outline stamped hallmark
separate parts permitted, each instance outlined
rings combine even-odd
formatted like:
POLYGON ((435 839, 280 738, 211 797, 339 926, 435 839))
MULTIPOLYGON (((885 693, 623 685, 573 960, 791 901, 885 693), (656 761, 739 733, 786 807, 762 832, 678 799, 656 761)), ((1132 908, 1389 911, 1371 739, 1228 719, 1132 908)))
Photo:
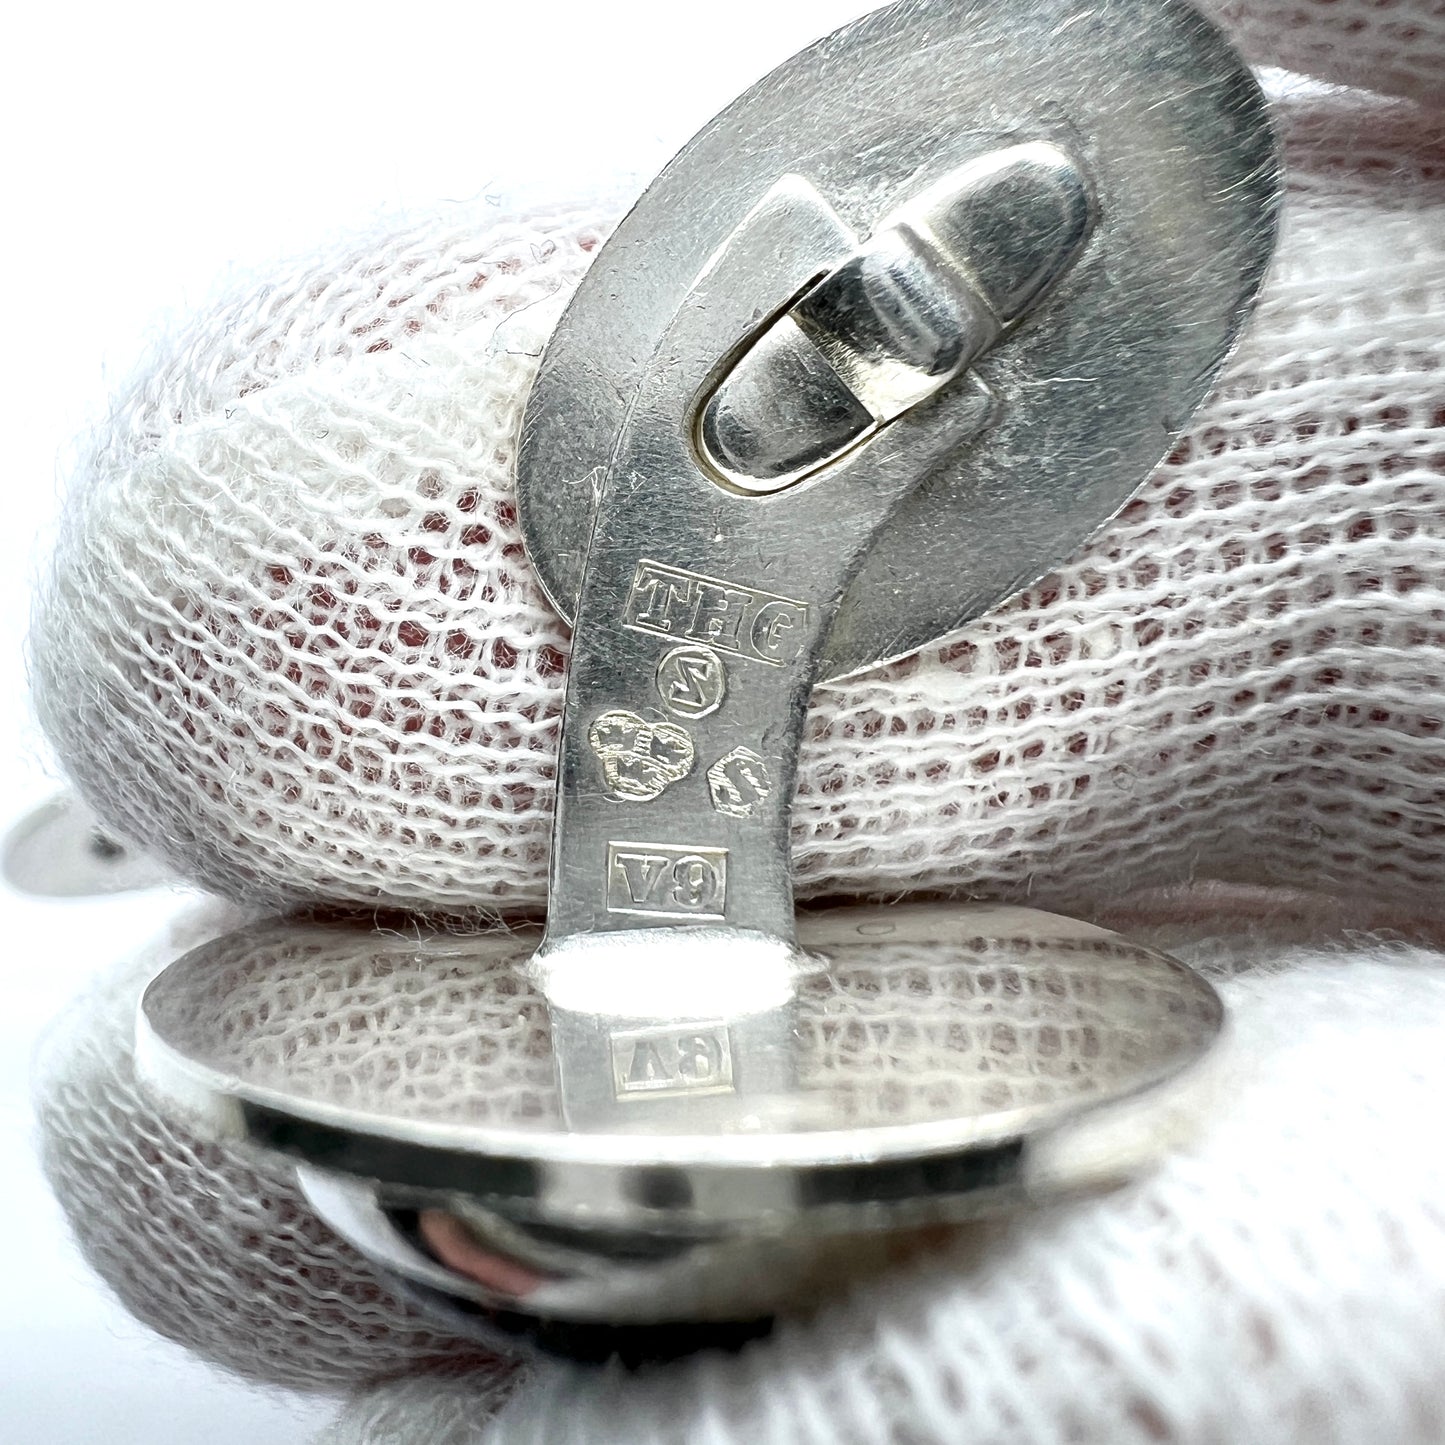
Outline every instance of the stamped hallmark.
POLYGON ((750 817, 758 805, 765 801, 773 790, 773 782, 764 758, 747 747, 738 747, 711 765, 706 774, 710 797, 715 810, 727 816, 738 818, 750 817))
POLYGON ((727 1025, 721 1021, 612 1033, 610 1040, 615 1097, 620 1100, 683 1094, 687 1095, 730 1093, 734 1089, 731 1044, 727 1025))
POLYGON ((688 719, 705 718, 718 710, 726 695, 726 671, 721 657, 710 648, 696 644, 673 649, 664 656, 659 665, 656 676, 657 690, 665 707, 675 715, 688 719))
POLYGON ((666 722, 651 723, 633 712, 618 709, 599 714, 588 730, 588 743, 601 764, 606 792, 616 800, 646 802, 656 798, 671 784, 687 776, 695 762, 695 750, 691 737, 682 727, 666 722))
POLYGON ((607 870, 607 912, 648 917, 681 917, 696 920, 723 920, 726 914, 727 849, 613 841, 608 843, 607 870))
POLYGON ((735 583, 644 560, 637 564, 624 608, 623 623, 632 630, 708 646, 719 651, 774 666, 784 666, 794 660, 807 633, 809 610, 807 604, 735 583))

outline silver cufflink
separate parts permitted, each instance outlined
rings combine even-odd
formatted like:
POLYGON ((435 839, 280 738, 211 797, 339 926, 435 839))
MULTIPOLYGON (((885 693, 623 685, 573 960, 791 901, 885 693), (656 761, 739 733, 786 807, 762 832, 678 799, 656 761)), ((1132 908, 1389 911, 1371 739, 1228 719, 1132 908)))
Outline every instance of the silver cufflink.
POLYGON ((1250 311, 1272 251, 1281 180, 1277 147, 1256 82, 1214 28, 1176 0, 906 0, 849 25, 782 65, 710 123, 655 180, 597 258, 551 339, 525 417, 517 483, 530 560, 575 632, 558 774, 547 923, 474 936, 283 923, 210 943, 171 965, 144 996, 137 1057, 150 1084, 202 1131, 288 1156, 320 1214, 409 1291, 481 1333, 665 1326, 680 1343, 691 1327, 764 1318, 888 1257, 910 1233, 1124 1178, 1167 1146, 1202 1082, 1224 1015, 1210 985, 1177 962, 1096 927, 1018 907, 931 902, 794 911, 788 815, 811 688, 903 654, 967 622, 1064 558, 1117 510, 1164 456, 1211 385, 1250 311))
POLYGON ((17 892, 34 897, 61 899, 90 898, 159 886, 168 880, 166 871, 158 861, 113 834, 76 795, 60 792, 33 808, 12 825, 0 846, 0 879, 17 892))

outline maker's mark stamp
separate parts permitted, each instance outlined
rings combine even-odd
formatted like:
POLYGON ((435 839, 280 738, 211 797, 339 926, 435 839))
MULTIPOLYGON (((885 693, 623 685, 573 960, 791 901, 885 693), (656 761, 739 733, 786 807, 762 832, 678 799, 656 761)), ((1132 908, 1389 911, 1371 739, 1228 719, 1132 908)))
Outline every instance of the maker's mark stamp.
POLYGON ((689 734, 679 725, 665 722, 652 723, 633 712, 617 709, 600 714, 589 727, 588 743, 600 762, 607 794, 620 801, 652 801, 670 785, 687 776, 695 762, 695 747, 689 734))
POLYGON ((724 815, 736 818, 750 818, 757 806, 768 798, 773 789, 773 781, 764 759, 750 748, 738 747, 715 762, 707 770, 706 777, 713 808, 724 815))
POLYGON ((724 1022, 707 1022, 670 1027, 612 1033, 610 1043, 615 1097, 620 1100, 649 1096, 716 1094, 734 1091, 730 1036, 724 1022))
POLYGON ((796 657, 806 635, 809 610, 805 603, 731 582, 645 560, 638 562, 624 608, 623 622, 629 629, 709 647, 718 651, 775 666, 787 665, 796 657))
POLYGON ((665 707, 674 715, 689 719, 705 718, 718 710, 724 699, 726 691, 726 674, 722 658, 710 648, 696 645, 677 647, 667 653, 659 664, 656 676, 657 690, 665 707))
POLYGON ((707 922, 725 919, 728 850, 721 848, 613 841, 608 843, 607 870, 607 906, 609 913, 648 917, 685 918, 707 922))

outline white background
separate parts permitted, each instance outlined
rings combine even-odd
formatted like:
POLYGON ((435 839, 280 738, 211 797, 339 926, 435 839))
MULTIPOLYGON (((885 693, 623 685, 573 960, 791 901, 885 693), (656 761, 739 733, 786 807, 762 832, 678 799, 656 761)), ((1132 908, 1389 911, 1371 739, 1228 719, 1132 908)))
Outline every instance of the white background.
MULTIPOLYGON (((729 0, 727 6, 669 3, 425 4, 61 4, 30 4, 9 16, 0 81, 0 146, 8 220, 0 231, 0 417, 6 508, 0 534, 0 747, 7 762, 0 820, 6 826, 56 787, 28 712, 21 659, 30 584, 40 567, 72 443, 166 322, 199 306, 237 272, 250 274, 338 232, 364 230, 389 210, 527 189, 562 194, 619 171, 649 173, 726 100, 793 50, 869 7, 865 0, 729 0)), ((0 1335, 0 1434, 27 1445, 306 1441, 330 1412, 328 1404, 266 1394, 214 1373, 134 1324, 88 1275, 35 1166, 25 1074, 42 1026, 93 975, 143 941, 176 900, 165 892, 72 905, 0 895, 5 1007, 0 1019, 0 1235, 6 1242, 0 1335)))

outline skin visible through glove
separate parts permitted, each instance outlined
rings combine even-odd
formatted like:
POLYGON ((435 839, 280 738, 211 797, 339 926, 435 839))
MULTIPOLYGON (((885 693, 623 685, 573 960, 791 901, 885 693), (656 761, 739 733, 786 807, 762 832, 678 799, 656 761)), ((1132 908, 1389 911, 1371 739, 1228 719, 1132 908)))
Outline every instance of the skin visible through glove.
MULTIPOLYGON (((1284 252, 1251 337, 1168 468, 1073 562, 944 646, 817 697, 795 821, 795 863, 804 893, 896 893, 910 886, 961 888, 1087 912, 1131 889, 1207 876, 1333 888, 1329 928, 1391 926, 1434 907, 1445 834, 1445 616, 1440 518, 1445 426, 1439 334, 1445 309, 1445 171, 1440 112, 1445 13, 1438 4, 1299 3, 1214 5, 1258 59, 1379 88, 1405 102, 1314 92, 1284 106, 1292 179, 1284 252)), ((88 797, 115 827, 210 886, 254 902, 397 903, 436 912, 539 906, 565 636, 528 574, 509 494, 514 435, 551 294, 573 286, 606 228, 589 218, 557 217, 480 235, 445 220, 335 254, 197 326, 97 439, 37 633, 37 680, 48 727, 88 797), (475 343, 508 316, 495 350, 475 343)), ((1369 1058, 1389 1095, 1348 1138, 1382 1183, 1327 1174, 1323 1139, 1296 1150, 1288 1119, 1272 1148, 1187 1156, 1155 1185, 1074 1218, 1021 1222, 1004 1248, 1010 1284, 968 1270, 957 1254, 792 1337, 818 1387, 879 1427, 940 1439, 968 1425, 977 1438, 1338 1439, 1438 1439, 1440 1380, 1388 1323, 1438 1318, 1442 1277, 1424 1205, 1432 1181, 1367 1148, 1431 1083, 1397 1030, 1370 1055, 1356 1029, 1386 996, 1344 987, 1337 1040, 1325 975, 1309 973, 1296 1027, 1333 1058, 1369 1058), (1337 1380, 1390 1382, 1392 1414, 1355 1414, 1316 1380, 1296 1395, 1299 1321, 1324 1298, 1376 1344, 1315 1345, 1337 1380), (1293 1224, 1370 1265, 1361 1292, 1324 1271, 1259 1199, 1273 1155, 1321 1190, 1295 1197, 1293 1224), (1210 1398, 1149 1385, 1182 1351, 1210 1398), (1354 1208, 1394 1242, 1375 1250, 1365 1226, 1328 1231, 1354 1208), (1048 1375, 1077 1380, 1071 1402, 1038 1393, 1048 1375), (896 1359, 888 1330, 928 1344, 896 1359), (1292 1257, 1312 1276, 1293 1307, 1292 1257)), ((156 1118, 128 1071, 129 995, 104 1027, 92 1017, 57 1058, 42 1098, 50 1172, 98 1269, 160 1330, 251 1376, 318 1388, 463 1367, 487 1378, 486 1358, 413 1317, 306 1209, 292 1187, 156 1118)), ((665 1417, 680 1430, 779 1374, 755 1438, 829 1438, 779 1351, 664 1375, 665 1417)), ((624 1399, 592 1385, 556 1403, 519 1395, 511 1438, 559 1439, 592 1425, 654 1439, 644 1387, 624 1399)), ((1166 902, 1198 937, 1255 906, 1277 922, 1277 899, 1193 891, 1166 902)), ((1309 1120, 1371 1096, 1323 1067, 1283 1101, 1309 1120)), ((1235 1003, 1261 1022, 1284 995, 1244 977, 1235 1003)), ((1424 961, 1412 954, 1400 982, 1428 1020, 1424 961)))
MULTIPOLYGON (((1121 889, 1203 875, 1305 886, 1322 870, 1412 898, 1435 877, 1445 758, 1432 700, 1445 660, 1419 602, 1433 585, 1428 531, 1442 459, 1437 333, 1441 285, 1438 145, 1413 109, 1315 95, 1286 107, 1295 188, 1280 263, 1249 341, 1172 461, 1074 561, 946 644, 816 695, 794 813, 794 867, 802 897, 951 888, 1077 910, 1121 889)), ((321 319, 308 299, 317 273, 221 316, 122 409, 78 493, 35 645, 41 714, 83 790, 114 827, 218 892, 269 905, 322 902, 452 913, 541 907, 566 633, 540 596, 521 546, 510 490, 516 428, 551 300, 579 275, 598 230, 562 220, 474 238, 416 233, 332 264, 346 276, 321 319), (189 368, 222 345, 202 394, 189 368), (488 350, 463 341, 504 321, 488 350)))

